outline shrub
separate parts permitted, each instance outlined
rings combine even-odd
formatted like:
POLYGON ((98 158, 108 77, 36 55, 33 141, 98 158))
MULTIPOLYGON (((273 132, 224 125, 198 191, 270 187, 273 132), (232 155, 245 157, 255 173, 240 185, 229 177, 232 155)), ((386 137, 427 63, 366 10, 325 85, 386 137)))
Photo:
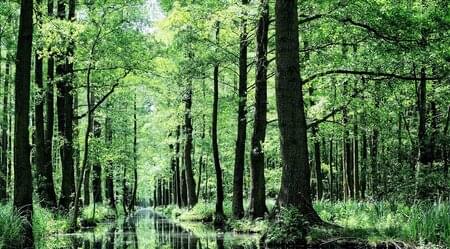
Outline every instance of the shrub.
POLYGON ((306 245, 306 237, 308 229, 308 224, 297 208, 289 207, 291 208, 281 208, 279 212, 277 213, 274 224, 269 226, 266 231, 263 237, 264 243, 270 246, 277 246, 281 245, 286 246, 306 245))

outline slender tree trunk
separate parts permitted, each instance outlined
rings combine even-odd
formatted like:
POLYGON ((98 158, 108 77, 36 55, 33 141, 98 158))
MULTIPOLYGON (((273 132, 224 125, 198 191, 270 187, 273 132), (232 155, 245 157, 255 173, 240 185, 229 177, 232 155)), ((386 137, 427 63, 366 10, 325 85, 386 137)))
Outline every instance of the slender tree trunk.
MULTIPOLYGON (((2 149, 1 157, 0 174, 0 202, 6 202, 8 198, 8 190, 7 192, 9 178, 8 175, 8 152, 7 154, 8 146, 8 125, 9 123, 8 118, 8 114, 9 110, 8 109, 9 83, 10 71, 9 61, 6 57, 6 66, 4 78, 3 93, 3 101, 2 124, 2 143, 1 147, 2 149)), ((0 71, 1 69, 1 62, 0 64, 0 71)), ((7 52, 7 56, 8 58, 8 50, 7 52)))
POLYGON ((422 66, 420 73, 420 78, 418 87, 417 91, 418 95, 417 103, 418 107, 418 115, 419 119, 418 134, 418 140, 419 150, 418 161, 422 164, 428 164, 432 162, 432 158, 431 154, 430 149, 427 142, 427 132, 426 128, 427 118, 427 90, 426 69, 422 66))
POLYGON ((356 117, 354 121, 353 134, 354 138, 353 139, 353 149, 352 147, 353 154, 352 159, 353 157, 353 174, 354 180, 353 178, 354 188, 354 197, 355 199, 359 199, 360 195, 360 187, 359 166, 359 154, 358 127, 357 120, 356 117))
POLYGON ((448 132, 450 124, 450 105, 448 106, 446 122, 444 128, 443 132, 445 140, 444 138, 444 142, 443 150, 444 164, 444 173, 448 180, 449 176, 449 167, 450 155, 450 151, 449 147, 450 141, 448 134, 448 132))
POLYGON ((361 199, 365 200, 364 199, 366 198, 367 178, 367 174, 368 158, 367 149, 368 145, 367 140, 367 134, 366 129, 363 129, 362 138, 362 158, 361 177, 361 199))
POLYGON ((314 157, 315 169, 317 184, 317 196, 318 200, 321 200, 323 196, 323 185, 322 180, 323 178, 321 170, 321 154, 320 141, 318 135, 319 130, 318 126, 314 126, 313 128, 312 126, 312 133, 314 141, 314 157))
POLYGON ((178 124, 177 128, 176 133, 175 156, 175 187, 176 197, 176 201, 179 207, 183 206, 182 198, 181 193, 182 193, 181 189, 180 174, 180 161, 179 157, 180 149, 180 140, 179 142, 180 136, 180 127, 178 124))
POLYGON ((279 206, 286 207, 292 206, 298 208, 308 221, 315 223, 321 222, 320 218, 317 214, 312 205, 310 185, 310 171, 308 158, 307 137, 307 129, 301 80, 300 79, 299 56, 299 41, 297 4, 297 0, 277 0, 275 8, 276 16, 276 55, 277 61, 276 93, 278 117, 278 123, 280 131, 280 136, 281 152, 283 164, 281 186, 278 200, 279 206))
POLYGON ((333 169, 334 165, 333 156, 333 138, 331 138, 329 144, 329 164, 330 170, 329 174, 330 190, 330 200, 334 200, 334 181, 333 177, 334 174, 333 169))
MULTIPOLYGON (((213 158, 215 167, 216 179, 216 197, 215 218, 214 223, 216 227, 224 226, 225 217, 223 207, 224 195, 223 186, 222 169, 221 169, 219 152, 218 143, 217 124, 218 120, 219 92, 219 65, 217 61, 214 66, 214 70, 213 79, 214 83, 213 102, 212 127, 212 140, 213 158)), ((220 22, 216 21, 216 44, 220 44, 219 43, 220 22)))
MULTIPOLYGON (((100 163, 97 158, 92 158, 93 163, 92 164, 92 182, 93 202, 96 203, 102 203, 102 168, 100 163)), ((93 114, 93 125, 92 129, 94 137, 94 138, 98 139, 101 138, 101 124, 95 119, 93 114)), ((96 98, 92 98, 93 101, 96 98)))
POLYGON ((194 175, 192 167, 192 152, 193 146, 192 139, 193 141, 192 135, 193 131, 192 122, 192 110, 191 112, 192 104, 192 82, 189 82, 185 95, 185 127, 184 125, 186 138, 185 140, 184 155, 185 172, 188 197, 187 200, 188 201, 187 206, 192 208, 197 202, 197 196, 196 196, 194 175))
POLYGON ((33 190, 32 169, 30 159, 29 126, 30 119, 29 115, 30 109, 30 86, 31 64, 32 50, 33 28, 33 0, 21 0, 20 15, 16 60, 15 91, 15 108, 14 151, 14 207, 27 222, 22 222, 23 226, 24 238, 21 245, 11 245, 16 248, 31 248, 33 244, 32 218, 33 208, 33 203, 32 198, 33 190))
MULTIPOLYGON (((232 207, 233 215, 236 219, 240 219, 244 216, 243 199, 244 168, 245 162, 245 145, 246 141, 247 115, 247 111, 246 107, 247 103, 247 77, 248 65, 247 59, 248 45, 247 22, 247 14, 245 9, 242 13, 241 25, 240 42, 239 71, 239 92, 238 111, 237 134, 235 149, 234 176, 233 181, 233 198, 232 207)), ((244 7, 248 4, 248 0, 241 0, 244 7)))
MULTIPOLYGON (((134 98, 133 123, 133 179, 133 186, 131 200, 129 207, 130 212, 135 210, 137 194, 138 184, 137 160, 137 97, 135 92, 134 98)), ((168 200, 168 195, 167 198, 168 200)))
MULTIPOLYGON (((109 206, 114 209, 116 209, 116 204, 114 188, 114 172, 113 163, 112 161, 108 161, 106 166, 105 169, 105 192, 106 198, 108 201, 109 206)), ((112 149, 113 133, 112 121, 111 117, 107 114, 106 116, 105 123, 105 138, 108 149, 112 149)), ((108 102, 108 107, 110 107, 110 105, 108 102)))
POLYGON ((250 199, 250 214, 253 219, 264 217, 264 214, 268 211, 266 204, 265 177, 264 173, 265 163, 265 156, 263 146, 266 137, 267 117, 267 77, 268 59, 267 61, 268 45, 269 11, 269 5, 268 0, 261 0, 260 3, 261 7, 256 34, 257 50, 256 78, 255 81, 255 107, 253 133, 251 142, 250 163, 251 182, 250 199))

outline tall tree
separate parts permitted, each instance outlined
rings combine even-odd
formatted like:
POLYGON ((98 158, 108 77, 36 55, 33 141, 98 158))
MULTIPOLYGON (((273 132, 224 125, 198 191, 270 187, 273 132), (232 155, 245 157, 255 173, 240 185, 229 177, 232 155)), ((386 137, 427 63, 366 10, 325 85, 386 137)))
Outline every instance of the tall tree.
MULTIPOLYGON (((219 99, 219 63, 215 62, 214 66, 213 79, 214 90, 213 91, 213 101, 212 124, 212 143, 213 157, 215 169, 216 179, 216 189, 217 191, 216 196, 215 217, 214 224, 219 227, 224 225, 224 212, 223 205, 224 197, 223 184, 222 171, 220 163, 220 158, 219 154, 218 141, 217 126, 219 99)), ((219 42, 220 22, 216 20, 216 30, 215 34, 216 38, 216 43, 218 46, 219 42)))
POLYGON ((263 217, 267 209, 265 201, 266 199, 264 167, 265 169, 265 157, 263 145, 266 137, 267 117, 267 75, 268 61, 267 57, 268 49, 268 32, 270 19, 269 18, 269 4, 268 0, 260 0, 261 11, 260 12, 257 26, 256 37, 257 50, 256 53, 257 59, 256 63, 255 96, 255 106, 253 131, 251 143, 250 162, 251 183, 250 200, 250 215, 254 218, 263 217))
MULTIPOLYGON (((33 183, 30 156, 29 127, 30 118, 29 114, 30 110, 30 86, 31 64, 32 51, 33 29, 33 0, 22 0, 20 7, 20 17, 16 58, 15 91, 15 118, 14 141, 14 207, 24 218, 27 222, 22 223, 25 238, 22 242, 22 248, 31 248, 33 243, 32 219, 33 207, 32 192, 33 194, 33 183)), ((13 247, 19 247, 17 244, 13 247)))
MULTIPOLYGON (((102 168, 101 164, 97 158, 93 159, 92 168, 92 185, 93 199, 94 203, 102 203, 103 200, 102 195, 102 168)), ((93 127, 90 129, 92 129, 94 137, 95 138, 99 139, 101 137, 101 133, 102 129, 100 122, 98 122, 93 116, 93 123, 92 121, 93 127)), ((96 98, 92 98, 93 101, 96 98)))
MULTIPOLYGON (((60 208, 64 209, 68 209, 73 202, 75 193, 75 177, 73 151, 73 100, 72 91, 73 87, 71 86, 73 74, 72 75, 73 65, 67 60, 74 52, 71 44, 64 56, 60 56, 56 70, 56 72, 59 78, 57 81, 58 95, 57 99, 58 119, 58 128, 59 134, 63 139, 63 144, 60 151, 61 155, 62 172, 61 191, 59 203, 60 208)), ((58 0, 58 18, 62 20, 66 19, 66 1, 62 0, 58 0)), ((71 20, 75 17, 75 0, 69 0, 69 12, 68 19, 71 20)))
MULTIPOLYGON (((105 168, 105 195, 109 205, 111 208, 116 209, 116 204, 114 188, 114 173, 113 164, 112 160, 107 162, 107 164, 105 168)), ((105 140, 106 144, 109 149, 112 149, 113 135, 112 123, 112 119, 107 113, 105 120, 105 140)), ((108 111, 109 111, 111 107, 111 106, 110 102, 107 103, 108 111)))
POLYGON ((312 223, 319 223, 321 220, 312 206, 310 183, 310 170, 308 156, 307 133, 307 129, 301 80, 300 79, 299 56, 299 36, 298 25, 297 0, 277 0, 275 7, 276 20, 275 24, 276 34, 276 65, 277 69, 276 80, 276 96, 278 116, 278 123, 280 134, 281 155, 283 164, 281 186, 278 201, 279 205, 283 207, 296 207, 304 215, 306 219, 312 223))
MULTIPOLYGON (((187 206, 192 207, 197 203, 197 197, 195 187, 196 187, 194 177, 192 166, 193 135, 192 116, 192 82, 190 79, 184 96, 185 107, 184 120, 185 118, 184 131, 186 136, 184 150, 184 157, 185 171, 187 191, 187 202, 188 200, 187 206)), ((189 56, 190 58, 193 56, 189 56)))
MULTIPOLYGON (((41 200, 41 204, 45 207, 56 207, 56 195, 53 180, 53 171, 51 165, 48 164, 46 159, 47 155, 47 151, 45 135, 44 106, 45 94, 43 80, 44 82, 43 71, 43 60, 40 54, 44 48, 39 47, 35 54, 35 82, 38 96, 35 100, 35 123, 36 129, 35 133, 36 149, 36 160, 37 182, 37 191, 41 200)), ((42 0, 37 0, 38 7, 36 12, 36 16, 38 23, 42 24, 42 14, 41 10, 42 0)))
MULTIPOLYGON (((237 136, 235 148, 234 176, 233 181, 233 197, 232 206, 233 216, 239 219, 244 216, 243 199, 244 166, 245 162, 245 151, 247 120, 247 112, 246 108, 247 102, 247 77, 248 65, 247 59, 248 45, 247 22, 247 10, 242 11, 241 25, 240 42, 239 69, 239 86, 238 115, 237 136)), ((244 8, 248 5, 248 0, 241 0, 244 8)))
POLYGON ((3 93, 3 101, 2 124, 2 148, 0 169, 0 202, 6 201, 8 197, 7 190, 9 178, 8 161, 8 128, 9 124, 8 115, 9 111, 8 109, 9 103, 8 98, 9 100, 9 91, 10 69, 10 64, 8 56, 8 51, 6 51, 7 56, 6 57, 6 66, 4 78, 3 93))

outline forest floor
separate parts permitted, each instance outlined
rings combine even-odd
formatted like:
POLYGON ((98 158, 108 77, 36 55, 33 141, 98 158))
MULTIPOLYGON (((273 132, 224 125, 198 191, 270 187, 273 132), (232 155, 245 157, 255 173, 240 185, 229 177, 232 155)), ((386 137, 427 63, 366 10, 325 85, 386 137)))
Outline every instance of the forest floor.
MULTIPOLYGON (((421 203, 410 205, 403 203, 381 202, 340 202, 318 201, 314 206, 322 219, 342 227, 338 229, 313 227, 308 230, 307 235, 308 244, 315 248, 406 248, 441 249, 450 248, 450 203, 421 203)), ((179 223, 191 226, 192 222, 212 223, 214 213, 214 204, 201 202, 191 209, 181 209, 173 205, 157 208, 156 210, 179 223)), ((248 233, 265 234, 269 227, 273 231, 273 223, 265 219, 253 221, 247 218, 236 220, 229 218, 227 223, 226 230, 238 233, 248 233)), ((224 203, 225 215, 231 218, 231 203, 224 203)), ((291 236, 291 234, 280 231, 281 241, 284 235, 291 236)), ((269 210, 273 205, 273 201, 268 202, 269 210)), ((290 217, 283 217, 284 220, 290 217)))

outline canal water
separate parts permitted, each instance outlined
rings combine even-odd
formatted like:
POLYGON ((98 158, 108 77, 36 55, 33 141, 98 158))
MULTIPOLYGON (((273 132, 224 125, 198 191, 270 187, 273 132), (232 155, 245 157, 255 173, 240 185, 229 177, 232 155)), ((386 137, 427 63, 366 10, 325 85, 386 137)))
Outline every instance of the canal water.
POLYGON ((257 249, 259 237, 255 235, 241 235, 233 233, 228 233, 216 232, 213 228, 203 224, 196 223, 179 225, 170 220, 163 217, 154 212, 150 209, 140 209, 135 215, 126 219, 100 225, 94 229, 82 231, 76 234, 64 235, 60 235, 44 240, 42 245, 37 247, 48 249, 52 248, 95 249, 155 249, 159 248, 166 249, 214 249, 257 249))

